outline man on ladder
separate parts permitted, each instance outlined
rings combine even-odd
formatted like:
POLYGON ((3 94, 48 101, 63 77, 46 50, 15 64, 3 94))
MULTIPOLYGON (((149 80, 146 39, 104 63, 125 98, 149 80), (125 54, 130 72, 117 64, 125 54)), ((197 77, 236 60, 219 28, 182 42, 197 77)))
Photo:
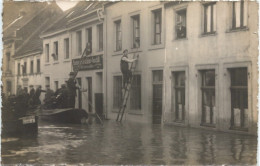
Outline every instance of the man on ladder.
POLYGON ((128 51, 126 48, 123 52, 123 55, 120 62, 121 71, 123 75, 123 88, 126 88, 127 84, 128 83, 129 83, 132 76, 132 73, 130 69, 129 68, 129 64, 127 63, 132 63, 138 59, 129 59, 128 56, 128 51))

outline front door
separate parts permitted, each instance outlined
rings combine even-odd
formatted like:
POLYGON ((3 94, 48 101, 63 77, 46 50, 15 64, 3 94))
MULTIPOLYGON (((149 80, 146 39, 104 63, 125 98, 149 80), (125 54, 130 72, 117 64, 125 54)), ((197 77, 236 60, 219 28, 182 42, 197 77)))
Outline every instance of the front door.
MULTIPOLYGON (((82 93, 80 89, 78 89, 78 104, 80 110, 82 107, 82 93)), ((82 86, 81 79, 82 78, 77 78, 77 82, 80 87, 82 86)))
POLYGON ((88 89, 88 111, 91 112, 92 112, 92 77, 87 77, 88 89))
POLYGON ((156 124, 161 124, 162 114, 162 99, 163 77, 163 71, 161 70, 156 70, 158 71, 153 71, 153 109, 152 107, 153 113, 152 112, 153 119, 153 123, 156 124))

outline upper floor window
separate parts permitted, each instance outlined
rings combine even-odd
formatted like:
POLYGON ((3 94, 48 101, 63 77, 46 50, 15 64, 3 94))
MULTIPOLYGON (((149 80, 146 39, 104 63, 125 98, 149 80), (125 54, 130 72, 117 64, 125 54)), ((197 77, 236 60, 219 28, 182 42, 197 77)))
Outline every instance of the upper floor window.
POLYGON ((87 46, 86 54, 89 55, 92 53, 92 28, 88 28, 87 30, 86 28, 86 41, 87 43, 86 48, 87 46))
POLYGON ((23 70, 23 74, 26 74, 27 72, 27 62, 24 62, 24 65, 22 66, 23 70))
POLYGON ((58 41, 57 41, 55 42, 54 43, 54 48, 53 46, 54 51, 54 55, 52 56, 54 56, 54 60, 56 60, 57 62, 58 58, 58 41))
POLYGON ((76 34, 76 39, 77 51, 77 55, 81 55, 82 53, 82 32, 81 31, 77 31, 76 34))
POLYGON ((45 57, 46 55, 45 61, 48 62, 49 62, 49 44, 45 44, 45 57))
POLYGON ((186 38, 186 9, 182 9, 184 10, 180 10, 176 12, 176 33, 177 38, 186 38))
POLYGON ((135 15, 137 16, 132 16, 133 28, 133 48, 139 48, 140 46, 140 15, 135 15))
POLYGON ((21 74, 20 69, 21 68, 20 63, 18 63, 17 68, 17 74, 20 75, 21 74))
POLYGON ((103 24, 101 24, 97 26, 98 32, 98 51, 103 51, 103 24))
POLYGON ((216 3, 208 3, 204 5, 204 32, 205 34, 209 33, 213 33, 216 32, 216 3))
POLYGON ((118 51, 122 50, 122 37, 121 24, 121 20, 116 21, 113 23, 115 23, 116 35, 116 51, 118 51))
POLYGON ((37 59, 37 73, 40 73, 40 59, 37 59))
POLYGON ((34 67, 34 64, 32 59, 30 66, 30 74, 33 74, 34 70, 33 71, 34 67))
POLYGON ((69 58, 69 38, 65 38, 67 39, 64 39, 64 54, 65 54, 64 58, 67 59, 69 58))
POLYGON ((153 44, 158 45, 156 44, 161 44, 162 40, 161 42, 162 28, 162 11, 161 9, 157 9, 157 10, 152 11, 153 15, 154 28, 153 35, 154 39, 153 40, 153 44))
POLYGON ((7 70, 10 70, 10 66, 11 56, 9 52, 7 54, 6 52, 7 64, 7 70))
POLYGON ((232 2, 232 29, 243 28, 247 26, 247 4, 244 0, 240 0, 242 1, 232 2))

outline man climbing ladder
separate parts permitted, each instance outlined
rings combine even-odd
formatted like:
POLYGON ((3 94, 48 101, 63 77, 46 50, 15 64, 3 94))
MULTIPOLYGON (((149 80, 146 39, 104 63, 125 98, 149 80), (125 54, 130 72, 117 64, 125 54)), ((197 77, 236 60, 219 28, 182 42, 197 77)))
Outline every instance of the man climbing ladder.
POLYGON ((133 63, 136 61, 137 61, 138 55, 136 57, 135 53, 133 59, 129 59, 127 55, 128 54, 128 50, 127 49, 123 51, 123 55, 120 62, 121 67, 121 71, 123 75, 123 88, 124 90, 122 104, 118 113, 117 120, 121 122, 124 115, 124 112, 126 108, 126 106, 128 99, 130 91, 131 90, 133 77, 132 74, 134 72, 137 63, 133 63), (130 70, 129 68, 129 64, 127 63, 131 63, 130 70))

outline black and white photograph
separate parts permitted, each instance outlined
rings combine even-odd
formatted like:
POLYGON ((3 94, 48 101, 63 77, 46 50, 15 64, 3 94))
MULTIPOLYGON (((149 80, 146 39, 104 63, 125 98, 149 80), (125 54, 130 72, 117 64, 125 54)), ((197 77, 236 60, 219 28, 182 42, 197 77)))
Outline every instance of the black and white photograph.
POLYGON ((258 125, 258 86, 259 74, 258 70, 259 38, 259 2, 246 0, 230 1, 80 1, 59 0, 49 1, 24 1, 2 0, 2 20, 1 117, 1 165, 175 165, 257 165, 258 125))

